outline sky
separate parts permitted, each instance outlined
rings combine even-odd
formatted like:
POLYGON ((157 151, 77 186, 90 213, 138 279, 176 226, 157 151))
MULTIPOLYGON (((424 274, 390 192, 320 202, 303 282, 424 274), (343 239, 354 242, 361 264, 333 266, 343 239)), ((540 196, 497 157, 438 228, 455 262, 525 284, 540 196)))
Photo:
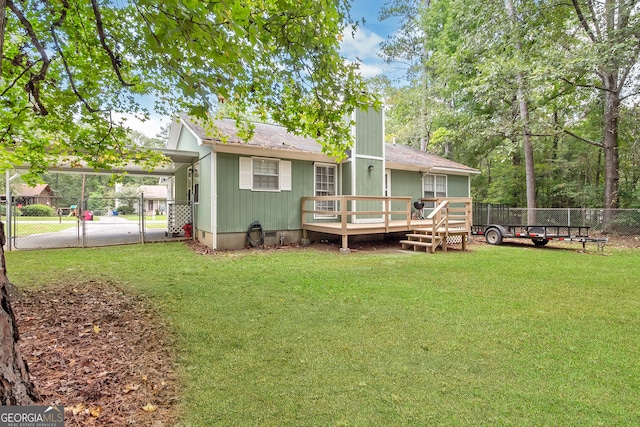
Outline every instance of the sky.
MULTIPOLYGON (((379 57, 380 43, 387 39, 398 27, 398 22, 394 20, 379 21, 378 17, 380 9, 388 0, 351 0, 351 14, 353 19, 359 21, 365 18, 365 26, 360 26, 353 39, 350 33, 345 34, 342 42, 341 53, 346 59, 354 61, 358 57, 361 61, 360 70, 363 77, 369 78, 383 73, 391 77, 401 75, 402 71, 397 65, 387 64, 379 57)), ((170 122, 170 118, 151 113, 149 120, 142 122, 132 117, 127 117, 127 125, 133 129, 140 132, 149 137, 155 137, 163 126, 170 122)))

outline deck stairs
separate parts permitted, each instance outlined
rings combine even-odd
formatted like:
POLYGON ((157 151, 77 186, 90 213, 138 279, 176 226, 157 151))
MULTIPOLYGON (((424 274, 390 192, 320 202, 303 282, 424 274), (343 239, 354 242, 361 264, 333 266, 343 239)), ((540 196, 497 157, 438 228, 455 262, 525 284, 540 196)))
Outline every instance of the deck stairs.
POLYGON ((472 214, 471 203, 470 199, 464 198, 458 199, 422 199, 425 201, 435 201, 437 204, 436 208, 432 211, 426 219, 429 223, 413 229, 410 233, 406 234, 406 239, 399 241, 403 249, 412 249, 415 251, 422 251, 434 253, 439 246, 446 253, 449 244, 462 243, 462 250, 466 250, 467 239, 471 234, 472 214))

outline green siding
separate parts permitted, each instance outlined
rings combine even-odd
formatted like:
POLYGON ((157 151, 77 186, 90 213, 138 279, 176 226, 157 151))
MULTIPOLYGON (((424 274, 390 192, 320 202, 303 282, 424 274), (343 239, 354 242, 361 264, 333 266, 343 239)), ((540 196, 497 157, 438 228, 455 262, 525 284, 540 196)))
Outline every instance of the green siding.
MULTIPOLYGON (((413 203, 422 197, 422 173, 418 172, 397 170, 391 170, 391 196, 398 197, 411 197, 410 209, 413 213, 413 203)), ((393 202, 391 207, 395 210, 404 209, 406 205, 402 202, 393 202)), ((393 219, 404 219, 394 215, 393 219)))
POLYGON ((209 232, 212 232, 211 226, 212 222, 212 203, 211 196, 212 176, 213 178, 211 155, 208 155, 200 159, 199 164, 199 201, 195 206, 195 219, 194 223, 197 229, 209 232))
MULTIPOLYGON (((194 227, 200 230, 210 232, 212 231, 212 209, 211 190, 213 174, 212 167, 212 147, 199 144, 195 136, 184 127, 182 127, 177 144, 177 149, 182 150, 197 151, 199 154, 197 163, 199 164, 199 202, 194 205, 194 227)), ((187 174, 189 166, 185 166, 176 172, 174 184, 175 192, 175 197, 177 201, 184 201, 188 200, 188 183, 187 174)))
POLYGON ((447 182, 447 193, 448 197, 469 197, 469 176, 452 175, 448 175, 447 182))
POLYGON ((188 199, 187 188, 187 174, 188 166, 184 166, 175 172, 174 177, 174 181, 175 201, 185 201, 188 199))
POLYGON ((397 170, 391 170, 391 195, 401 197, 410 197, 414 200, 419 200, 422 196, 422 175, 420 172, 416 172, 397 170))
POLYGON ((263 192, 239 189, 239 155, 218 153, 217 161, 218 199, 217 198, 218 233, 244 232, 254 220, 259 220, 264 230, 299 230, 301 226, 301 219, 300 208, 301 198, 305 196, 314 196, 314 168, 312 162, 292 160, 292 191, 270 192, 263 192))
POLYGON ((357 110, 356 115, 356 154, 361 155, 383 157, 384 153, 384 141, 382 117, 382 110, 377 111, 370 107, 368 110, 357 110))
POLYGON ((353 195, 352 189, 353 191, 352 180, 352 172, 353 162, 348 162, 341 165, 342 172, 342 193, 340 194, 347 195, 353 195))
POLYGON ((184 125, 181 129, 176 149, 180 150, 191 151, 197 151, 199 147, 197 141, 195 137, 184 125))
POLYGON ((383 160, 361 159, 356 159, 356 166, 358 173, 356 177, 356 195, 361 196, 384 196, 383 179, 384 170, 383 168, 383 160), (368 169, 370 165, 373 166, 373 170, 369 171, 368 169))

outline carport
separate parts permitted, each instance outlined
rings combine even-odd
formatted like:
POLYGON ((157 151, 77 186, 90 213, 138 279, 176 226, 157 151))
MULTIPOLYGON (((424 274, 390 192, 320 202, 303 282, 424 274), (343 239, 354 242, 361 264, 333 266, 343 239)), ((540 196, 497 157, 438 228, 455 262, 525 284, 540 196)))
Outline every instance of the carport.
MULTIPOLYGON (((7 205, 6 214, 6 249, 32 249, 61 247, 98 246, 156 241, 172 240, 176 237, 166 232, 167 227, 161 228, 162 224, 146 224, 144 213, 139 216, 139 221, 126 221, 122 218, 104 216, 100 222, 86 221, 83 210, 86 199, 84 194, 80 195, 78 199, 79 212, 77 218, 77 227, 63 232, 35 234, 23 237, 18 237, 19 233, 13 234, 16 222, 11 210, 13 197, 11 190, 10 181, 19 174, 10 176, 10 172, 6 170, 6 200, 2 200, 7 205), (21 239, 20 246, 16 242, 17 238, 21 239), (90 244, 87 244, 87 236, 90 236, 90 244)), ((174 176, 176 171, 197 161, 199 153, 166 149, 159 149, 158 151, 168 158, 168 162, 151 170, 144 169, 140 166, 132 164, 124 167, 105 170, 96 170, 90 167, 79 165, 60 164, 49 168, 48 172, 59 173, 71 173, 85 176, 100 174, 104 175, 119 174, 164 178, 168 196, 167 203, 170 207, 179 203, 183 206, 188 205, 188 201, 179 201, 169 200, 173 194, 174 176)), ((28 170, 28 165, 15 167, 16 172, 28 170)), ((140 198, 140 206, 144 206, 144 194, 140 198)), ((174 228, 181 225, 173 223, 174 228)))

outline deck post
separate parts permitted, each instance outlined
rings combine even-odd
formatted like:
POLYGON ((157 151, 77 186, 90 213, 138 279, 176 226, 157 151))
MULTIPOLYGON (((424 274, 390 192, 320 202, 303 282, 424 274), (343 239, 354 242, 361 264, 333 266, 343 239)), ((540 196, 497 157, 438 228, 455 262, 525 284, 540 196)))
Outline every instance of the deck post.
POLYGON ((349 235, 346 234, 342 235, 342 246, 340 250, 340 253, 343 254, 349 254, 350 252, 350 250, 348 246, 348 236, 349 235))

